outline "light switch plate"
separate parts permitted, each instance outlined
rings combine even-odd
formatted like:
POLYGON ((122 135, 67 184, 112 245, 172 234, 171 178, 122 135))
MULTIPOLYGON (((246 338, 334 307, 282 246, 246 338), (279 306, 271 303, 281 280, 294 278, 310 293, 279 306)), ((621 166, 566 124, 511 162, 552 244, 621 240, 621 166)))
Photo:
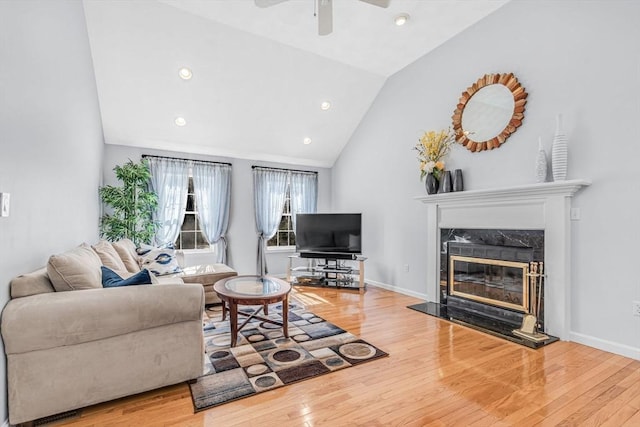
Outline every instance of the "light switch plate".
POLYGON ((9 215, 10 203, 10 193, 0 193, 0 216, 4 217, 8 217, 9 215))
POLYGON ((573 221, 577 221, 581 219, 581 212, 580 208, 571 208, 570 211, 570 219, 573 221))

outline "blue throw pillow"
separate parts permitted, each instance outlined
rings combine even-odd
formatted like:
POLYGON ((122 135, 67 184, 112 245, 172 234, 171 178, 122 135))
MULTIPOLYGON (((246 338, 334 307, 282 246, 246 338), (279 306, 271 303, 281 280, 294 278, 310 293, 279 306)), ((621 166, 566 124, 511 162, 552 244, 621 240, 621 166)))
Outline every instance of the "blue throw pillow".
POLYGON ((124 279, 112 270, 104 266, 101 266, 102 276, 102 284, 104 288, 125 286, 150 284, 152 283, 149 271, 145 269, 126 279, 124 279))

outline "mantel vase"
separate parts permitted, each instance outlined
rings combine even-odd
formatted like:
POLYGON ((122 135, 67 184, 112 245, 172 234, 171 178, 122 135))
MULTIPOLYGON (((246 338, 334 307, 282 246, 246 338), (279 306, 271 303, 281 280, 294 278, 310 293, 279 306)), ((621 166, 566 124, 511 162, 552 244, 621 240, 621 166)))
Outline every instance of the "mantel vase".
POLYGON ((440 171, 441 175, 440 184, 438 189, 438 193, 447 193, 452 192, 452 176, 450 171, 440 171))
POLYGON ((568 158, 568 139, 564 132, 562 122, 562 115, 558 113, 557 118, 556 131, 553 142, 552 155, 552 173, 554 181, 563 181, 566 179, 568 158))
POLYGON ((542 183, 546 182, 547 172, 548 167, 547 162, 548 164, 547 157, 542 143, 542 139, 540 136, 539 141, 539 148, 538 153, 536 159, 536 183, 542 183))
POLYGON ((463 191, 464 187, 463 182, 462 170, 457 168, 454 172, 453 177, 453 181, 452 185, 453 189, 454 192, 461 191, 463 191))
POLYGON ((425 181, 425 187, 428 195, 429 194, 433 194, 437 193, 439 184, 437 179, 436 178, 432 173, 428 173, 426 176, 425 181))

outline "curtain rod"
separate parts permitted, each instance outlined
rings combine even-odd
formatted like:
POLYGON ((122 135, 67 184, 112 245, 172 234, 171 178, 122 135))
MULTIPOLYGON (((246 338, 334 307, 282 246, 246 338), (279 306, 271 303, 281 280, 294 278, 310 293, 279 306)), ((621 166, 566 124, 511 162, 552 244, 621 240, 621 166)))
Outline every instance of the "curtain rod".
POLYGON ((198 162, 203 163, 218 164, 232 166, 232 164, 227 162, 210 161, 204 160, 189 159, 172 157, 164 156, 148 155, 144 154, 143 153, 142 158, 157 158, 161 159, 178 160, 183 161, 198 162))
POLYGON ((278 168, 254 165, 250 168, 255 169, 260 169, 273 170, 290 172, 294 172, 312 174, 316 174, 317 176, 318 172, 316 171, 309 171, 292 169, 278 168))

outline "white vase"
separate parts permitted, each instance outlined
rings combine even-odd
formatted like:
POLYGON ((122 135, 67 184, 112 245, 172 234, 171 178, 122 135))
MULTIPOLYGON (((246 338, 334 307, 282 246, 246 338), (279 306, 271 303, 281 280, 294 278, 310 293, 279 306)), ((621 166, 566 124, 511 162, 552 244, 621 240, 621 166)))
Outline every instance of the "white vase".
POLYGON ((546 182, 548 163, 547 157, 542 143, 542 139, 543 138, 539 137, 539 150, 536 159, 536 182, 541 183, 546 182))
POLYGON ((552 155, 552 172, 554 181, 562 181, 566 179, 567 172, 568 150, 568 140, 564 132, 562 125, 562 114, 557 115, 556 131, 553 142, 552 155))

